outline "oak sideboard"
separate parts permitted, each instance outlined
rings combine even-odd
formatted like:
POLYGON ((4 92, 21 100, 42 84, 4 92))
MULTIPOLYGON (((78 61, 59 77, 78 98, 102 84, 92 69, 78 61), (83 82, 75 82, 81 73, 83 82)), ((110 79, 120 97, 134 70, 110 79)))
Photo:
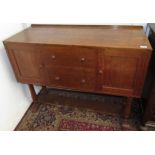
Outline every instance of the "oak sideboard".
POLYGON ((71 90, 76 91, 97 93, 121 96, 126 97, 126 101, 123 114, 124 118, 124 125, 127 125, 127 120, 130 114, 132 99, 135 98, 141 98, 144 83, 152 51, 152 49, 148 40, 143 31, 143 27, 139 26, 123 26, 89 25, 30 25, 32 26, 5 40, 4 43, 8 56, 18 82, 25 83, 29 85, 30 90, 34 103, 37 104, 37 97, 33 85, 39 85, 44 87, 48 86, 54 88, 71 90))

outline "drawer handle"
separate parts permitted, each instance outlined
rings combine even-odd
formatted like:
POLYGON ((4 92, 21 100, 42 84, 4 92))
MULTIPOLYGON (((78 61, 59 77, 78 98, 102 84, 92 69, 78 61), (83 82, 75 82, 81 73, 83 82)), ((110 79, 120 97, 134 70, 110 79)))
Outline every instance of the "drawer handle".
POLYGON ((83 83, 86 83, 86 81, 87 80, 83 79, 82 78, 81 83, 85 84, 83 83))
POLYGON ((45 66, 42 64, 40 64, 39 67, 41 69, 45 66))
POLYGON ((53 55, 50 57, 54 60, 56 58, 55 55, 53 55))
POLYGON ((85 58, 81 58, 81 60, 79 61, 84 62, 85 60, 85 58))
POLYGON ((56 76, 58 77, 55 77, 55 80, 58 80, 56 81, 60 80, 60 77, 56 76))
POLYGON ((103 74, 103 70, 99 70, 98 72, 99 74, 103 74))

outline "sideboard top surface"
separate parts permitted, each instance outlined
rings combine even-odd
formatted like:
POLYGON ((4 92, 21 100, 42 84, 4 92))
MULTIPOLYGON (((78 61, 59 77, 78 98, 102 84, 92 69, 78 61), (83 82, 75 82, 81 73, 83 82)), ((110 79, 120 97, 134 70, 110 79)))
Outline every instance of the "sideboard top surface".
POLYGON ((147 38, 144 33, 143 28, 142 26, 118 26, 90 25, 32 25, 32 26, 26 29, 7 39, 3 42, 24 43, 46 44, 60 45, 85 46, 101 47, 118 48, 140 49, 147 49, 151 50, 152 49, 150 44, 147 38))

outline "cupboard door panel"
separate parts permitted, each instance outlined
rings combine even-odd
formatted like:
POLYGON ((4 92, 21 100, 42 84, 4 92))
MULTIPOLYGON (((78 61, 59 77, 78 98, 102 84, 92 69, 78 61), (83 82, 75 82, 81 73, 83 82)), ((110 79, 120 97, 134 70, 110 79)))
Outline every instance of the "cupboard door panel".
POLYGON ((105 56, 104 61, 104 80, 103 78, 104 84, 105 86, 121 88, 128 89, 133 89, 134 79, 136 71, 137 61, 137 59, 135 58, 131 58, 115 56, 105 56))
POLYGON ((137 81, 137 70, 141 70, 140 66, 141 60, 141 55, 139 52, 131 51, 125 51, 117 49, 113 50, 114 49, 109 49, 102 52, 101 57, 102 58, 101 63, 101 70, 103 70, 103 75, 101 78, 101 88, 103 92, 106 92, 114 94, 122 95, 127 96, 125 95, 132 96, 134 93, 136 85, 135 84, 137 81))
POLYGON ((24 82, 28 80, 29 81, 31 81, 31 83, 39 83, 44 81, 47 80, 46 71, 44 67, 43 60, 41 52, 37 47, 33 46, 24 46, 24 45, 19 48, 12 48, 11 51, 13 57, 14 57, 16 64, 18 68, 20 81, 24 82))

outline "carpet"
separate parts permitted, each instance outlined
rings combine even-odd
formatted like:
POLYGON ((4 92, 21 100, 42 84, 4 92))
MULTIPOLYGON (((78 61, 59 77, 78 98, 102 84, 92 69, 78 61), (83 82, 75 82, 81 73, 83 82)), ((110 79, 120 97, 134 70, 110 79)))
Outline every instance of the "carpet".
MULTIPOLYGON (((44 98, 44 102, 41 102, 37 111, 32 113, 31 106, 17 127, 15 131, 119 131, 123 130, 121 126, 122 119, 120 113, 122 106, 123 98, 104 95, 98 95, 86 93, 71 92, 54 90, 50 90, 47 95, 40 95, 40 101, 43 96, 44 98), (108 109, 115 109, 113 110, 120 109, 115 114, 108 109), (49 98, 50 95, 51 99, 49 103, 45 98, 49 98), (97 109, 96 106, 100 106, 97 109)), ((134 102, 132 110, 132 114, 129 122, 131 127, 131 128, 127 130, 137 130, 140 123, 138 104, 134 102)))

